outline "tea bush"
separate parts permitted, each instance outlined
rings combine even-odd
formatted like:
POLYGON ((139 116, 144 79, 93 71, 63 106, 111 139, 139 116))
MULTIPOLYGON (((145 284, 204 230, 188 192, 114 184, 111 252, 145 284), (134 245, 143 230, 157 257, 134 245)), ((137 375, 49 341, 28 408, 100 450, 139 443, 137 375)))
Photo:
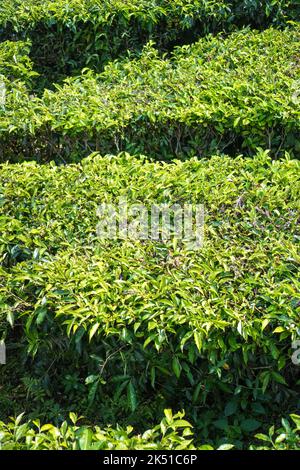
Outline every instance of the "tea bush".
POLYGON ((141 57, 110 63, 102 74, 97 75, 86 69, 81 76, 67 79, 62 87, 57 85, 55 92, 46 90, 42 99, 17 92, 8 95, 6 109, 2 111, 2 137, 6 158, 18 159, 20 155, 39 159, 52 158, 56 155, 62 161, 77 160, 93 150, 98 150, 104 153, 115 153, 123 150, 138 154, 143 153, 162 159, 197 155, 202 156, 225 151, 233 155, 239 152, 253 154, 258 146, 271 150, 273 156, 283 155, 285 149, 295 153, 299 151, 299 85, 300 81, 299 52, 299 26, 285 31, 270 29, 260 33, 247 30, 231 34, 226 40, 222 36, 205 38, 192 45, 177 48, 171 59, 162 58, 151 44, 145 48, 141 57))
POLYGON ((12 153, 14 152, 14 143, 10 139, 9 134, 14 128, 13 123, 14 119, 6 118, 6 110, 14 109, 10 116, 14 116, 14 112, 18 121, 17 115, 19 111, 19 104, 27 119, 30 115, 30 109, 33 96, 29 94, 34 81, 38 75, 33 69, 33 65, 29 55, 31 44, 27 41, 5 41, 0 43, 0 111, 1 116, 0 129, 0 134, 5 131, 5 136, 0 145, 0 159, 5 160, 4 152, 8 156, 7 150, 12 153))
POLYGON ((0 449, 108 449, 212 449, 287 450, 300 448, 299 434, 300 290, 299 276, 300 178, 300 4, 299 0, 68 0, 1 0, 0 15, 0 346, 6 345, 7 363, 0 365, 0 449), (101 204, 117 204, 124 199, 132 210, 129 220, 136 223, 136 203, 151 209, 152 205, 205 205, 204 244, 197 247, 173 236, 168 239, 120 237, 100 238, 96 228, 105 228, 97 210, 101 204))
POLYGON ((76 424, 81 418, 71 413, 68 421, 63 422, 59 427, 49 424, 42 425, 39 420, 21 423, 22 414, 8 424, 0 422, 0 450, 122 450, 158 450, 165 449, 170 450, 195 449, 193 442, 193 435, 190 424, 183 419, 184 413, 179 413, 173 416, 171 410, 165 410, 165 417, 158 426, 146 431, 141 435, 133 435, 133 429, 131 425, 124 429, 118 427, 117 429, 86 426, 76 424))
POLYGON ((294 414, 290 416, 292 422, 292 426, 290 421, 284 418, 281 421, 281 428, 275 430, 275 426, 272 426, 269 430, 268 435, 262 434, 261 433, 256 435, 255 438, 265 443, 262 445, 251 445, 250 448, 252 450, 299 450, 300 446, 300 437, 299 433, 300 429, 300 417, 294 414))
POLYGON ((160 49, 170 49, 175 44, 191 42, 201 35, 225 30, 230 31, 235 28, 250 25, 257 28, 261 28, 272 25, 283 26, 289 21, 299 19, 300 9, 298 0, 229 1, 219 0, 158 0, 149 2, 148 0, 133 0, 129 2, 120 0, 107 1, 103 0, 27 0, 2 0, 0 11, 0 21, 1 35, 3 39, 30 38, 33 42, 32 56, 39 70, 46 77, 40 82, 49 85, 60 78, 87 66, 99 68, 110 59, 115 58, 129 49, 136 50, 151 39, 156 41, 160 49))
MULTIPOLYGON (((119 427, 115 429, 110 428, 102 429, 98 426, 93 427, 78 425, 81 418, 70 412, 69 422, 65 421, 60 427, 56 427, 51 424, 41 424, 39 420, 25 422, 21 424, 23 416, 21 415, 7 424, 0 422, 0 450, 133 450, 215 450, 212 446, 207 444, 195 445, 193 432, 189 423, 183 419, 184 413, 179 413, 173 416, 171 410, 165 410, 165 417, 158 426, 146 431, 141 435, 133 435, 133 429, 130 425, 125 429, 119 427)), ((293 428, 287 419, 282 420, 282 428, 277 429, 273 426, 270 430, 268 435, 260 434, 256 435, 255 439, 266 442, 262 447, 255 443, 250 446, 250 450, 300 450, 300 428, 298 415, 291 415, 293 428)), ((219 445, 218 450, 229 450, 235 447, 228 443, 219 445)))
MULTIPOLYGON (((1 334, 24 368, 18 368, 16 383, 23 383, 22 393, 34 400, 37 409, 48 399, 62 404, 75 403, 77 412, 115 419, 129 412, 139 427, 139 416, 153 421, 168 406, 183 407, 206 439, 210 430, 225 432, 234 443, 242 433, 247 435, 264 425, 268 413, 279 405, 281 411, 297 404, 297 367, 292 364, 292 342, 299 337, 299 240, 299 160, 273 161, 262 151, 252 159, 220 157, 167 164, 156 163, 123 155, 102 158, 94 155, 75 165, 2 164, 0 173, 1 207, 1 334), (121 196, 127 196, 129 204, 139 202, 149 205, 153 203, 205 203, 205 242, 202 249, 193 251, 176 240, 164 243, 147 240, 98 240, 96 233, 97 219, 96 210, 100 203, 117 202, 121 196)), ((6 384, 10 365, 3 367, 2 382, 6 384)))

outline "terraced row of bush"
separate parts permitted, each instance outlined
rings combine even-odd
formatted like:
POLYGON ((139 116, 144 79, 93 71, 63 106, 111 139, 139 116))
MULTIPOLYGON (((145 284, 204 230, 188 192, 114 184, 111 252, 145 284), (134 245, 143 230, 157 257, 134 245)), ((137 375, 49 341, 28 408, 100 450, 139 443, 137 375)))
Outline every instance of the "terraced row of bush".
POLYGON ((0 160, 0 226, 0 346, 7 346, 7 364, 0 367, 0 449, 175 449, 235 448, 300 449, 299 432, 299 318, 300 160, 300 4, 298 0, 139 0, 2 0, 0 7, 0 160), (203 247, 197 248, 177 239, 164 240, 123 238, 99 239, 97 209, 101 203, 117 203, 124 196, 129 204, 201 204, 205 206, 205 238, 203 247), (171 409, 186 411, 173 415, 171 409))
POLYGON ((45 77, 40 83, 49 85, 54 81, 86 66, 99 68, 110 59, 115 58, 129 49, 140 49, 142 45, 151 39, 156 41, 159 48, 169 49, 175 44, 191 42, 203 34, 225 30, 229 31, 237 27, 249 25, 260 28, 272 25, 283 26, 290 20, 298 20, 300 15, 300 6, 297 0, 226 1, 222 0, 158 0, 150 2, 146 0, 134 0, 129 2, 122 0, 71 0, 67 2, 63 0, 2 0, 0 10, 0 31, 2 40, 30 38, 33 42, 32 56, 37 67, 45 77))
POLYGON ((102 158, 94 155, 75 165, 2 164, 0 174, 1 212, 0 220, 1 278, 1 334, 8 344, 9 365, 1 367, 1 410, 4 415, 22 411, 33 412, 43 419, 59 421, 67 410, 82 413, 101 423, 129 422, 139 428, 147 423, 159 422, 165 407, 184 408, 203 440, 225 433, 234 445, 241 445, 241 435, 246 436, 268 424, 267 416, 278 408, 281 415, 297 409, 297 368, 292 362, 292 341, 299 337, 299 238, 299 161, 290 159, 274 162, 263 152, 251 159, 221 157, 168 164, 156 163, 123 155, 102 158), (202 249, 193 251, 179 241, 99 240, 96 233, 98 205, 104 202, 116 202, 125 195, 130 203, 205 203, 205 242, 202 249))
POLYGON ((168 159, 170 155, 183 157, 197 155, 202 156, 225 151, 233 156, 238 152, 253 154, 258 146, 272 151, 272 155, 276 157, 283 154, 285 150, 296 153, 299 149, 300 83, 300 37, 299 26, 285 31, 267 30, 261 33, 245 30, 231 35, 226 39, 209 37, 189 46, 178 48, 171 59, 160 57, 156 49, 148 44, 140 57, 110 63, 103 73, 97 75, 86 69, 81 76, 67 79, 63 86, 57 86, 55 92, 46 90, 42 98, 32 97, 21 82, 14 82, 7 94, 6 105, 1 112, 1 136, 2 158, 17 159, 25 155, 41 160, 56 155, 62 161, 71 161, 96 149, 104 153, 115 153, 123 150, 168 159))
MULTIPOLYGON (((7 424, 0 422, 0 450, 139 450, 214 450, 210 444, 197 444, 194 439, 194 435, 190 424, 183 418, 185 414, 179 413, 174 416, 170 410, 166 409, 164 418, 159 425, 138 435, 134 435, 132 427, 113 429, 109 427, 102 429, 98 426, 93 427, 80 425, 82 418, 78 418, 74 413, 70 413, 69 419, 57 427, 51 424, 42 424, 38 419, 33 422, 22 422, 22 414, 7 424)), ((291 414, 291 420, 283 419, 281 427, 277 429, 271 428, 268 434, 257 434, 254 439, 255 444, 251 444, 250 450, 297 450, 300 436, 300 416, 291 414)), ((216 450, 229 450, 235 447, 224 438, 216 450)), ((189 455, 181 456, 179 461, 185 464, 190 461, 189 455)))

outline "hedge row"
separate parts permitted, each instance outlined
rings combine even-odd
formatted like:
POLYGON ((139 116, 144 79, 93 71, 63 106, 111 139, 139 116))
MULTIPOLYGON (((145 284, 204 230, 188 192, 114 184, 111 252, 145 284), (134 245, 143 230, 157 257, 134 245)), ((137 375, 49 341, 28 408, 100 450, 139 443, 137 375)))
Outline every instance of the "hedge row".
MULTIPOLYGON (((195 445, 193 432, 189 423, 183 419, 184 413, 179 413, 173 416, 171 410, 165 410, 165 417, 158 426, 148 430, 139 435, 134 435, 131 425, 125 429, 120 427, 116 429, 108 428, 102 429, 98 426, 93 427, 80 425, 80 420, 74 413, 70 413, 69 420, 64 422, 58 427, 51 424, 42 425, 39 421, 22 423, 22 414, 7 424, 0 422, 0 450, 170 450, 215 450, 210 444, 195 445)), ((300 450, 300 416, 293 414, 291 418, 292 423, 286 419, 282 419, 282 427, 278 429, 271 428, 268 435, 261 434, 255 435, 256 443, 250 446, 250 450, 300 450), (264 441, 259 445, 258 440, 264 441)), ((231 450, 234 446, 227 443, 219 444, 218 450, 231 450)), ((190 455, 179 456, 179 462, 187 465, 190 461, 190 455)), ((222 440, 227 442, 226 438, 222 440)))
MULTIPOLYGON (((70 413, 69 419, 57 427, 51 424, 43 424, 38 420, 22 423, 23 414, 6 424, 0 421, 0 450, 128 450, 132 449, 137 450, 176 450, 183 449, 190 450, 195 449, 193 442, 193 435, 190 424, 183 418, 185 413, 179 413, 173 416, 171 410, 165 410, 165 417, 158 426, 148 430, 139 435, 134 435, 132 425, 125 429, 120 427, 113 429, 109 427, 102 429, 98 426, 93 427, 79 423, 83 420, 74 413, 70 413)), ((214 449, 210 446, 203 446, 204 449, 209 448, 214 449)), ((231 447, 222 445, 224 448, 231 447)))
POLYGON ((1 368, 1 382, 8 395, 2 394, 2 408, 11 414, 15 393, 33 398, 36 411, 48 401, 50 413, 55 413, 55 403, 74 407, 78 413, 89 413, 107 422, 132 412, 131 420, 151 420, 166 407, 182 407, 206 434, 211 425, 235 439, 242 433, 252 432, 263 424, 270 406, 291 412, 296 395, 297 368, 292 362, 292 341, 299 337, 299 252, 299 161, 288 159, 275 163, 261 151, 254 159, 215 157, 208 160, 160 164, 123 155, 102 158, 93 156, 78 164, 58 167, 53 164, 38 166, 34 162, 1 166, 0 179, 1 196, 0 239, 1 261, 1 334, 7 343, 9 357, 13 351, 16 358, 1 368), (181 241, 99 240, 96 233, 98 205, 104 202, 117 202, 120 196, 127 196, 129 204, 139 202, 149 207, 151 203, 205 203, 205 242, 202 249, 193 251, 181 241), (227 405, 226 417, 219 422, 215 415, 223 414, 227 405), (249 415, 256 418, 249 424, 249 415))
POLYGON ((32 29, 42 22, 49 26, 58 23, 76 30, 76 25, 83 23, 91 23, 95 25, 103 25, 109 22, 112 17, 117 17, 121 15, 128 20, 132 17, 136 18, 148 25, 149 30, 163 17, 170 17, 171 21, 176 21, 179 26, 187 28, 192 25, 192 22, 197 20, 209 23, 210 18, 215 18, 216 22, 244 24, 253 21, 255 25, 267 26, 274 22, 281 24, 289 20, 297 20, 299 11, 298 1, 292 0, 264 0, 250 3, 246 1, 198 0, 194 1, 186 0, 156 0, 152 1, 146 0, 133 0, 129 2, 122 0, 29 0, 25 2, 21 0, 3 0, 0 13, 0 23, 3 29, 10 27, 17 32, 32 29))
POLYGON ((118 56, 128 49, 137 49, 151 39, 156 41, 159 47, 165 49, 175 44, 191 42, 202 35, 249 25, 261 28, 272 25, 283 26, 290 20, 298 20, 300 16, 299 2, 295 0, 230 1, 220 0, 158 0, 154 1, 144 0, 134 0, 130 2, 122 0, 73 0, 69 1, 61 0, 3 0, 0 9, 0 30, 2 39, 30 38, 33 42, 32 56, 38 68, 45 76, 47 84, 86 66, 99 68, 110 59, 118 56))
POLYGON ((192 45, 178 48, 171 59, 161 58, 151 44, 146 47, 140 57, 109 64, 103 73, 97 75, 86 69, 81 76, 68 79, 53 92, 46 90, 42 98, 33 97, 16 89, 7 95, 6 109, 1 111, 2 158, 18 158, 20 154, 36 157, 58 155, 67 162, 96 149, 104 153, 114 153, 125 150, 134 153, 143 153, 163 159, 175 156, 205 155, 224 151, 233 155, 238 152, 253 153, 258 146, 272 151, 273 156, 283 155, 285 149, 296 153, 300 147, 299 133, 300 111, 300 69, 299 65, 300 37, 299 26, 285 31, 267 30, 261 33, 245 30, 232 34, 226 40, 221 36, 215 38, 211 36, 192 45))

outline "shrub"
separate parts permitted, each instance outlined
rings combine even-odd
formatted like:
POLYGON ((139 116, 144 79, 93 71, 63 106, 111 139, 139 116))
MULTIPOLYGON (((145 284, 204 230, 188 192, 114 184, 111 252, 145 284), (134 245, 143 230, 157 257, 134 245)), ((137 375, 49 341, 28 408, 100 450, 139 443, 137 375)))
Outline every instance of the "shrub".
MULTIPOLYGON (((169 165, 138 160, 125 155, 103 158, 92 156, 80 164, 63 167, 30 163, 19 165, 1 165, 1 259, 2 337, 12 349, 18 345, 18 360, 24 363, 24 372, 18 371, 18 384, 25 377, 39 381, 27 391, 37 403, 50 397, 61 403, 75 401, 82 412, 90 412, 95 416, 115 407, 116 414, 147 409, 150 415, 166 407, 180 404, 196 421, 205 422, 202 413, 214 405, 213 418, 206 417, 211 423, 229 402, 226 419, 215 425, 236 439, 238 432, 252 432, 263 423, 269 404, 289 407, 295 398, 297 368, 291 364, 291 344, 298 336, 299 282, 295 274, 300 265, 297 251, 299 207, 299 161, 287 159, 273 163, 263 152, 252 159, 218 157, 202 161, 176 162, 169 165), (133 202, 182 202, 205 203, 206 211, 205 245, 200 251, 192 251, 173 240, 165 244, 152 241, 113 240, 99 241, 95 232, 97 223, 96 208, 101 202, 115 202, 124 194, 133 202), (247 413, 256 417, 248 428, 247 413), (252 401, 260 404, 252 409, 252 401)), ((4 370, 3 381, 10 374, 4 370)))
POLYGON ((163 50, 170 48, 175 44, 192 42, 202 35, 210 32, 215 33, 224 29, 230 31, 236 27, 241 27, 249 24, 254 27, 261 28, 272 25, 283 26, 290 20, 299 20, 300 8, 296 0, 231 1, 217 0, 210 1, 204 0, 158 0, 149 2, 149 0, 133 0, 129 2, 120 0, 107 1, 99 0, 26 0, 2 0, 0 15, 0 26, 2 26, 2 38, 11 39, 29 37, 33 42, 32 56, 40 72, 45 76, 47 85, 54 81, 86 66, 99 68, 110 59, 115 58, 128 49, 137 50, 150 39, 155 40, 163 50))
POLYGON ((299 271, 299 161, 295 159, 300 149, 300 4, 298 0, 110 0, 2 0, 0 8, 0 163, 0 203, 0 342, 2 362, 3 342, 7 348, 7 364, 0 366, 0 449, 246 449, 299 449, 299 375, 297 370, 300 296, 299 271), (95 228, 100 225, 97 209, 101 203, 117 203, 125 196, 129 206, 140 203, 150 209, 153 204, 205 204, 204 244, 201 249, 173 236, 169 239, 117 237, 100 239, 95 228), (171 409, 186 410, 173 415, 171 409))
POLYGON ((193 442, 193 435, 190 424, 183 419, 184 413, 179 413, 173 416, 171 410, 165 410, 165 417, 158 426, 146 431, 141 435, 133 435, 133 429, 130 425, 125 429, 118 427, 114 429, 109 427, 105 428, 77 425, 81 418, 70 412, 69 422, 65 421, 58 428, 51 424, 41 424, 39 420, 21 423, 22 414, 7 424, 0 422, 0 450, 101 450, 158 450, 165 449, 170 450, 195 449, 193 442))
POLYGON ((290 416, 293 423, 293 427, 292 428, 290 421, 284 418, 282 420, 282 427, 275 430, 275 426, 272 426, 269 430, 268 435, 262 434, 261 433, 256 435, 255 438, 265 443, 262 445, 253 445, 249 448, 252 450, 300 450, 300 419, 299 415, 294 414, 290 416))
POLYGON ((86 69, 81 76, 67 79, 63 86, 58 86, 55 92, 45 91, 43 99, 29 98, 26 94, 12 93, 7 98, 7 107, 3 113, 2 136, 7 158, 18 158, 20 153, 32 157, 36 152, 36 158, 50 158, 56 154, 64 161, 75 159, 95 149, 106 153, 124 150, 134 153, 144 153, 162 159, 200 155, 210 155, 214 152, 227 152, 234 155, 237 151, 252 154, 258 146, 271 150, 273 156, 283 155, 285 149, 296 153, 299 148, 299 101, 298 92, 300 72, 298 61, 299 43, 299 28, 282 32, 271 29, 260 33, 247 30, 233 34, 226 39, 209 37, 193 45, 178 48, 171 59, 161 58, 156 50, 150 45, 145 48, 141 58, 111 63, 100 76, 86 69))
MULTIPOLYGON (((22 414, 7 424, 0 422, 0 450, 137 450, 215 450, 212 446, 207 444, 197 445, 190 424, 183 418, 185 413, 179 413, 173 416, 171 410, 165 410, 165 417, 160 424, 138 435, 133 435, 133 429, 130 425, 126 429, 119 427, 113 429, 109 427, 102 429, 98 426, 88 426, 78 425, 81 418, 70 412, 69 420, 63 422, 61 426, 57 427, 51 424, 41 424, 39 420, 31 421, 22 423, 22 414)), ((298 415, 290 415, 296 427, 292 428, 289 421, 283 417, 282 422, 283 427, 275 431, 275 425, 271 428, 268 435, 261 434, 255 435, 256 439, 266 442, 263 446, 251 445, 249 450, 300 450, 300 428, 298 415)), ((219 445, 218 450, 229 450, 235 447, 228 443, 219 445)))

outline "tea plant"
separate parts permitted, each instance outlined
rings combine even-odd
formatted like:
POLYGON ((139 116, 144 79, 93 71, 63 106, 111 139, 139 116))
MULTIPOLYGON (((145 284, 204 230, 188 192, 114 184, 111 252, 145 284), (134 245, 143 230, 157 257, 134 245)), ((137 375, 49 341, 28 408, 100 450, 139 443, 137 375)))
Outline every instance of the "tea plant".
POLYGON ((196 155, 203 156, 226 151, 234 156, 238 152, 253 154, 258 146, 271 150, 273 157, 277 158, 289 150, 295 153, 299 150, 299 117, 300 109, 295 88, 300 81, 300 70, 297 57, 299 50, 299 27, 280 32, 271 28, 261 33, 246 30, 230 35, 227 39, 208 37, 191 46, 186 46, 176 49, 171 59, 162 58, 150 43, 139 58, 110 63, 102 74, 96 75, 89 70, 84 70, 81 76, 67 79, 63 86, 56 86, 56 92, 46 90, 42 98, 32 97, 15 88, 8 94, 6 109, 2 111, 2 146, 5 150, 5 158, 19 159, 19 155, 40 160, 57 158, 62 162, 77 160, 94 149, 114 153, 124 149, 136 154, 143 153, 162 159, 170 159, 175 156, 184 158, 196 155))
MULTIPOLYGON (((86 426, 78 424, 84 419, 71 412, 68 421, 64 421, 60 427, 56 427, 51 424, 42 424, 37 420, 22 423, 23 416, 21 415, 7 424, 0 422, 0 450, 118 450, 215 450, 210 444, 197 445, 191 426, 184 418, 184 413, 172 414, 171 410, 166 409, 164 418, 159 425, 138 435, 133 435, 133 429, 130 425, 126 429, 119 427, 115 429, 86 426)), ((250 450, 267 450, 271 448, 281 450, 299 450, 300 446, 299 423, 300 416, 291 415, 292 421, 296 424, 296 428, 292 428, 287 418, 282 420, 283 428, 275 431, 274 425, 270 430, 269 435, 260 434, 255 436, 257 440, 265 441, 265 446, 250 445, 250 450)), ((233 444, 222 444, 216 449, 222 451, 234 448, 233 444)))
POLYGON ((224 30, 229 31, 249 25, 258 29, 272 25, 285 26, 290 20, 299 20, 300 8, 297 0, 230 1, 218 0, 157 0, 149 2, 148 0, 133 0, 129 2, 120 0, 107 1, 101 0, 26 0, 2 0, 0 14, 1 35, 3 39, 28 38, 33 42, 32 56, 37 67, 43 76, 40 77, 40 87, 58 80, 87 66, 99 69, 109 60, 118 57, 127 50, 136 50, 151 39, 156 41, 161 50, 170 50, 174 45, 195 41, 199 36, 224 30))
MULTIPOLYGON (((0 15, 0 449, 69 450, 131 449, 224 450, 232 449, 283 450, 299 449, 299 318, 300 160, 300 0, 131 0, 1 0, 0 15), (130 209, 141 203, 148 216, 153 205, 205 205, 203 246, 191 245, 176 232, 166 238, 122 236, 99 237, 99 229, 106 227, 98 206, 118 203, 125 198, 130 209), (185 410, 174 415, 170 409, 185 410)), ((137 222, 133 210, 129 222, 137 222)))
POLYGON ((214 403, 215 415, 209 419, 208 428, 215 426, 236 438, 238 432, 250 433, 264 425, 264 416, 270 405, 284 407, 296 402, 297 369, 292 363, 292 342, 298 338, 299 282, 296 275, 299 265, 297 246, 299 235, 299 162, 288 158, 274 163, 266 153, 261 152, 253 159, 220 157, 168 164, 156 163, 123 155, 102 158, 94 155, 79 164, 58 167, 54 164, 41 166, 31 163, 16 165, 3 164, 1 168, 1 260, 2 334, 9 345, 18 343, 20 361, 32 357, 22 373, 28 378, 41 378, 37 395, 30 395, 38 403, 47 396, 64 404, 73 395, 82 413, 95 415, 95 410, 116 409, 115 414, 127 412, 138 415, 144 407, 153 410, 173 405, 174 399, 200 422, 202 411, 214 403), (185 202, 204 203, 206 208, 205 243, 201 250, 191 251, 175 239, 164 244, 153 241, 115 240, 99 240, 96 233, 98 205, 103 202, 117 203, 118 198, 127 195, 128 202, 161 203, 185 202), (217 416, 223 412, 226 403, 225 420, 219 422, 217 416), (250 408, 253 400, 259 408, 250 408))

